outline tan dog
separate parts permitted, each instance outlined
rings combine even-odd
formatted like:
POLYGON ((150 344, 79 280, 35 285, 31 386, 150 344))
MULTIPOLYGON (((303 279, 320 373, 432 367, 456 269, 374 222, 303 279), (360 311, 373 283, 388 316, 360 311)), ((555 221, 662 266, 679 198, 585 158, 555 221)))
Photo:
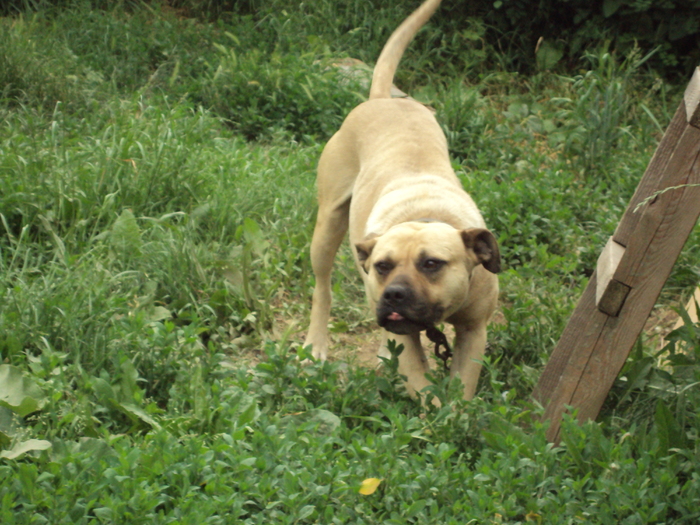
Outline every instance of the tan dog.
POLYGON ((431 112, 414 100, 390 98, 390 89, 399 60, 410 40, 438 7, 440 0, 426 0, 392 35, 383 50, 374 70, 369 100, 353 110, 326 146, 319 161, 317 182, 319 207, 311 248, 311 259, 316 281, 309 329, 305 345, 311 345, 314 358, 326 360, 329 345, 328 324, 331 302, 331 270, 336 253, 348 229, 369 302, 383 331, 383 342, 378 354, 389 357, 385 342, 390 338, 405 347, 399 358, 399 373, 406 376, 408 390, 413 395, 430 384, 424 373, 428 370, 427 358, 420 341, 420 331, 445 321, 454 325, 456 335, 450 375, 460 377, 464 387, 464 398, 471 399, 475 392, 486 344, 486 327, 497 305, 500 257, 495 238, 488 230, 474 202, 463 189, 451 166, 445 137, 431 112))

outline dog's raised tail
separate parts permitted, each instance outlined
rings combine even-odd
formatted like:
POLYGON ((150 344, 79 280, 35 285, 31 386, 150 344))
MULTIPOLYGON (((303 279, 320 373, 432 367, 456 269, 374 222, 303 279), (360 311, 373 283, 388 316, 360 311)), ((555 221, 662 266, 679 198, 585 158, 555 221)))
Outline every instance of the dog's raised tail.
POLYGON ((415 35, 436 10, 440 4, 442 0, 427 0, 408 17, 392 34, 383 49, 374 68, 369 97, 370 99, 381 98, 390 98, 393 79, 400 60, 406 48, 415 35))

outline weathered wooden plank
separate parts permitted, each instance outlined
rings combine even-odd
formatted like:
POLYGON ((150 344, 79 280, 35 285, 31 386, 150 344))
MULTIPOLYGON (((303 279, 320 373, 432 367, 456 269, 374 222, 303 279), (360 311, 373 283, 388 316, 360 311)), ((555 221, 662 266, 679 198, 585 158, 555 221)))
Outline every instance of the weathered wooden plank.
POLYGON ((577 385, 578 380, 587 362, 600 335, 605 322, 609 316, 597 310, 595 302, 596 280, 596 273, 594 272, 556 346, 547 364, 533 393, 533 397, 545 407, 544 419, 552 419, 552 424, 558 424, 564 405, 569 403, 577 385))
POLYGON ((545 418, 552 420, 547 438, 557 442, 562 414, 568 405, 575 408, 581 421, 596 417, 613 383, 626 360, 681 250, 700 215, 700 187, 694 187, 700 180, 700 67, 695 73, 672 121, 644 175, 615 233, 601 255, 599 263, 542 375, 533 395, 545 406, 545 418))
POLYGON ((695 127, 700 127, 700 68, 696 68, 692 77, 684 93, 684 101, 686 109, 686 119, 689 124, 695 127))
POLYGON ((606 244, 598 260, 596 270, 597 275, 596 296, 596 304, 599 310, 604 313, 611 316, 617 316, 629 292, 630 287, 613 279, 614 274, 625 252, 625 247, 619 244, 611 237, 606 244))
POLYGON ((620 264, 628 257, 640 258, 642 262, 636 266, 632 287, 618 317, 609 317, 593 308, 594 292, 597 286, 595 273, 588 286, 545 370, 535 393, 536 398, 546 407, 544 417, 551 420, 547 438, 557 442, 561 416, 567 406, 576 407, 580 422, 595 418, 641 331, 676 260, 700 214, 700 187, 692 186, 700 183, 700 154, 696 154, 685 175, 674 174, 687 182, 688 186, 662 194, 646 207, 643 220, 637 226, 645 232, 633 236, 620 264), (647 243, 648 228, 653 228, 652 240, 647 243), (643 252, 637 252, 638 245, 645 247, 643 252))
POLYGON ((628 210, 621 220, 613 236, 614 240, 626 247, 630 237, 635 228, 640 216, 632 212, 638 204, 660 189, 659 184, 663 177, 666 167, 674 152, 681 137, 689 124, 695 127, 700 127, 700 67, 696 69, 684 93, 684 97, 672 119, 630 202, 628 210))
POLYGON ((689 183, 692 169, 700 152, 700 129, 688 125, 681 137, 674 154, 668 163, 660 186, 664 189, 680 187, 676 189, 671 189, 648 202, 637 213, 639 217, 635 231, 629 241, 624 255, 618 265, 613 277, 617 281, 634 288, 643 275, 639 267, 645 263, 645 254, 654 238, 658 229, 665 219, 665 207, 658 205, 660 201, 673 203, 672 194, 677 195, 685 189, 679 186, 689 183))
MULTIPOLYGON (((592 278, 551 356, 533 395, 545 406, 552 400, 553 404, 544 415, 545 417, 559 418, 565 404, 569 404, 584 368, 591 356, 607 319, 607 315, 596 308, 597 271, 592 278)), ((643 252, 639 253, 640 248, 646 248, 651 241, 651 236, 655 230, 654 224, 659 221, 652 216, 661 208, 655 207, 647 214, 649 203, 635 214, 633 209, 637 205, 632 202, 624 216, 635 216, 635 227, 644 216, 644 223, 639 231, 643 234, 641 239, 637 238, 632 250, 626 249, 613 276, 615 280, 628 286, 632 286, 636 266, 643 257, 643 252)), ((677 175, 679 170, 683 172, 680 179, 674 177, 673 181, 687 180, 688 166, 684 168, 681 164, 690 162, 687 155, 678 155, 671 165, 671 157, 666 161, 663 171, 650 175, 656 178, 655 185, 659 185, 659 179, 667 176, 669 165, 672 175, 677 175)), ((685 143, 679 144, 681 152, 691 150, 700 144, 700 140, 695 136, 697 130, 684 124, 684 132, 678 139, 685 137, 685 143)), ((668 144, 668 149, 678 149, 668 144)))
MULTIPOLYGON (((625 362, 675 264, 677 258, 700 216, 700 187, 687 187, 680 193, 663 195, 670 201, 665 206, 666 212, 654 238, 644 255, 644 264, 639 267, 639 275, 618 317, 608 319, 570 401, 571 405, 577 407, 579 421, 585 421, 597 417, 608 393, 625 362)), ((691 184, 700 183, 700 162, 696 162, 692 175, 689 180, 691 184)))
POLYGON ((633 196, 627 209, 613 235, 614 240, 623 246, 627 245, 641 215, 633 211, 636 206, 658 190, 659 182, 662 178, 668 164, 678 144, 680 138, 688 126, 686 118, 686 110, 684 101, 681 102, 655 152, 633 196))

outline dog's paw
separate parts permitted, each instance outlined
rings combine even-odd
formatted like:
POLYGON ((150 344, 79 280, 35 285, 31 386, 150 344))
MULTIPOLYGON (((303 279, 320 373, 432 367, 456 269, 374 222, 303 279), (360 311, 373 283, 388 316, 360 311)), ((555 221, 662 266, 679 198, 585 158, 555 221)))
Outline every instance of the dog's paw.
POLYGON ((322 345, 314 345, 307 342, 297 353, 297 357, 302 365, 306 366, 314 362, 322 362, 327 360, 327 347, 324 348, 322 345))

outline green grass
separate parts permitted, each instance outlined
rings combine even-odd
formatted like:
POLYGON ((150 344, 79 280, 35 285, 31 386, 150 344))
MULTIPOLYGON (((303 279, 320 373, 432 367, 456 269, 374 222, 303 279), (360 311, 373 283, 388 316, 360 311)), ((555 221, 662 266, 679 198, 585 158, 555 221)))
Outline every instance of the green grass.
MULTIPOLYGON (((435 21, 421 33, 403 62, 399 79, 412 95, 435 107, 450 144, 455 169, 499 240, 504 261, 500 319, 490 330, 488 357, 476 401, 464 403, 439 369, 431 393, 443 401, 444 409, 424 408, 406 396, 392 361, 379 370, 358 367, 352 358, 300 367, 297 359, 308 317, 313 278, 307 253, 315 215, 314 171, 323 144, 363 92, 329 65, 347 55, 373 61, 388 33, 409 8, 388 6, 377 14, 356 3, 325 4, 312 12, 272 10, 209 23, 182 15, 189 13, 123 3, 100 10, 76 1, 58 9, 41 8, 0 22, 0 523, 695 523, 698 519, 699 347, 692 322, 669 336, 670 345, 660 352, 650 333, 642 336, 597 421, 580 427, 567 415, 560 445, 547 444, 540 408, 529 399, 534 385, 674 111, 683 86, 669 86, 647 71, 637 50, 622 58, 603 45, 567 75, 541 73, 528 77, 483 65, 477 23, 461 36, 474 44, 473 54, 457 55, 435 21), (374 495, 357 493, 366 478, 382 479, 374 495)), ((373 326, 348 248, 344 245, 335 269, 333 321, 338 356, 347 356, 373 326)), ((659 300, 659 310, 672 307, 699 282, 697 236, 693 234, 659 300)), ((215 9, 206 2, 189 2, 185 8, 215 9)))

